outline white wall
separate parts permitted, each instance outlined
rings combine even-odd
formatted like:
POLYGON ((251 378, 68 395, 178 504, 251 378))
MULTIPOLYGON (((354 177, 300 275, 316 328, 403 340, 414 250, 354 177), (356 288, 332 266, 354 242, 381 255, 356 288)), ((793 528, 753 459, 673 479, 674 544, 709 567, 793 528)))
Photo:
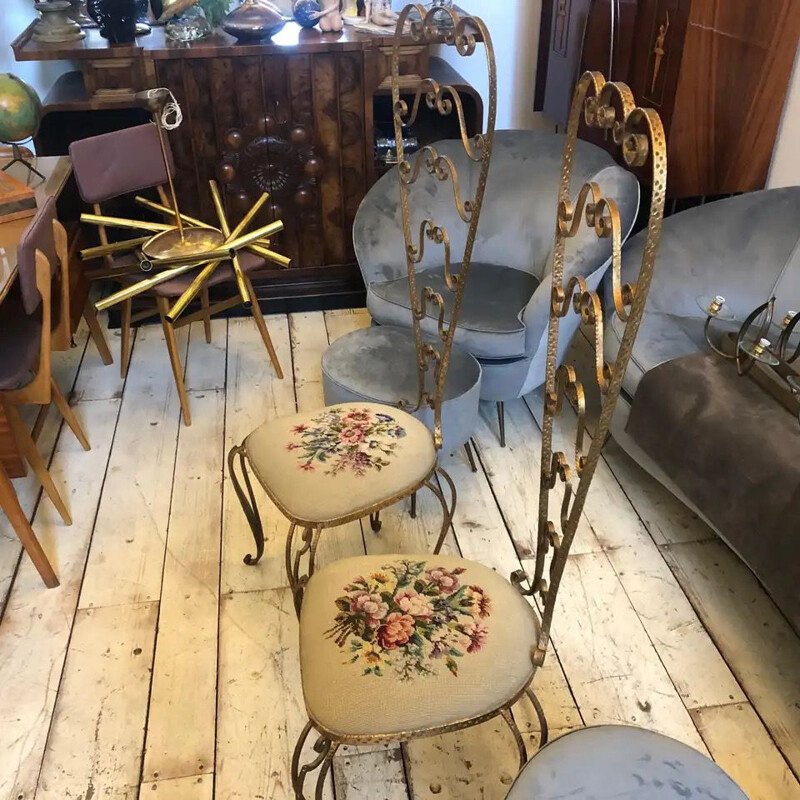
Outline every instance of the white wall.
POLYGON ((768 180, 766 188, 774 188, 793 185, 800 185, 800 46, 795 61, 793 75, 787 93, 768 180))
MULTIPOLYGON (((533 113, 533 105, 541 7, 541 0, 456 0, 457 4, 470 13, 483 19, 491 34, 495 51, 498 77, 498 109, 497 128, 529 128, 542 126, 541 115, 533 113)), ((469 58, 462 58, 450 47, 441 47, 440 53, 458 72, 478 90, 486 103, 488 99, 488 84, 485 59, 480 51, 469 58)), ((393 7, 398 10, 405 6, 403 0, 394 0, 393 7)))
POLYGON ((0 0, 0 68, 0 72, 11 72, 34 87, 43 99, 58 76, 70 67, 66 62, 16 62, 10 44, 27 26, 30 22, 38 16, 34 7, 34 0, 0 0))

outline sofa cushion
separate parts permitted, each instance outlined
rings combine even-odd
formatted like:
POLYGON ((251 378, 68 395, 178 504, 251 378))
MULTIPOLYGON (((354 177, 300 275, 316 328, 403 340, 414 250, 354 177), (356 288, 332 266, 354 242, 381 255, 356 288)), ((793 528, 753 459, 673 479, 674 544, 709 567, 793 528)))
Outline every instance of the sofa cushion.
MULTIPOLYGON (((623 382, 623 388, 631 397, 635 395, 637 388, 645 373, 658 365, 676 358, 709 349, 702 330, 706 318, 694 317, 685 317, 653 311, 647 311, 643 318, 623 382)), ((625 325, 611 309, 607 317, 604 332, 604 359, 612 364, 616 359, 624 332, 625 325)))
MULTIPOLYGON (((531 274, 503 266, 483 263, 473 263, 470 269, 458 322, 455 341, 475 356, 483 358, 510 358, 523 356, 525 352, 525 326, 521 320, 521 314, 539 284, 538 279, 531 274)), ((368 307, 374 319, 381 324, 409 326, 411 322, 409 288, 407 277, 371 283, 368 289, 368 307)), ((442 266, 416 273, 419 291, 426 285, 443 295, 446 307, 445 320, 449 322, 454 294, 446 287, 442 266)), ((428 304, 428 316, 422 323, 423 331, 436 334, 438 313, 436 306, 428 304)), ((457 273, 459 265, 454 265, 453 272, 457 273)))

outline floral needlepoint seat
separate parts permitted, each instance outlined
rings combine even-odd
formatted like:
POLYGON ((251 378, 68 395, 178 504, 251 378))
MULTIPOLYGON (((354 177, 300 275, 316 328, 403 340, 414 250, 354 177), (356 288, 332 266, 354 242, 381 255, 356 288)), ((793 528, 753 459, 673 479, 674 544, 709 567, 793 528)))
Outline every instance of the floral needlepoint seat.
POLYGON ((461 722, 495 714, 513 698, 523 693, 535 672, 532 657, 539 635, 539 621, 532 607, 506 579, 482 564, 451 556, 426 554, 364 556, 340 560, 320 570, 308 582, 302 606, 300 652, 304 695, 309 716, 317 730, 342 742, 396 740, 399 734, 430 734, 458 727, 461 722))
POLYGON ((436 468, 436 454, 432 437, 424 423, 402 410, 381 404, 349 403, 269 421, 250 433, 244 444, 253 470, 270 497, 287 516, 305 526, 345 521, 364 516, 365 510, 389 502, 425 481, 436 468))

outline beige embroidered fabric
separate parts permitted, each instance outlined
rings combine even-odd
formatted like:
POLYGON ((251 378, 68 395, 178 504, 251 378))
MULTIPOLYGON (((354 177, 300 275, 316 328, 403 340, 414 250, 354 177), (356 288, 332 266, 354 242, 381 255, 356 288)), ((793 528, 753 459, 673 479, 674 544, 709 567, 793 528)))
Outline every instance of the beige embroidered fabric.
POLYGON ((305 702, 312 721, 339 739, 398 734, 447 726, 497 711, 525 688, 532 677, 531 654, 537 642, 539 626, 535 611, 504 577, 478 563, 451 556, 423 554, 367 556, 338 560, 315 574, 307 585, 301 610, 300 653, 305 702))
POLYGON ((338 520, 392 498, 410 488, 418 485, 434 470, 436 455, 432 436, 425 424, 404 411, 386 405, 370 403, 348 403, 270 421, 262 425, 247 437, 245 444, 252 465, 260 480, 272 498, 289 518, 312 525, 338 520))

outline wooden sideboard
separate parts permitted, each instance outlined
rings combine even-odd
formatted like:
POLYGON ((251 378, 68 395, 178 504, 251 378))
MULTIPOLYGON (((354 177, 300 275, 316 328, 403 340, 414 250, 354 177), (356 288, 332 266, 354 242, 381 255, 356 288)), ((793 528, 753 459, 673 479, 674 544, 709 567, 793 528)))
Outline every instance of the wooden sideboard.
POLYGON ((800 36, 800 2, 794 0, 575 0, 543 0, 550 35, 542 37, 544 71, 537 76, 539 108, 561 111, 579 73, 589 68, 629 84, 638 103, 656 108, 662 117, 667 135, 669 170, 668 193, 672 198, 721 195, 764 188, 800 36))
MULTIPOLYGON (((310 304, 319 307, 351 302, 364 291, 352 246, 352 225, 359 203, 380 173, 374 157, 375 127, 387 106, 393 37, 363 34, 347 26, 342 34, 326 34, 290 23, 268 43, 238 44, 222 30, 189 45, 171 43, 160 26, 128 46, 111 46, 91 28, 82 42, 56 45, 33 42, 30 27, 12 44, 17 60, 73 59, 79 62, 82 70, 62 76, 45 101, 45 117, 36 143, 40 153, 63 152, 77 138, 141 121, 142 112, 131 105, 134 92, 163 85, 171 90, 184 111, 183 125, 169 134, 177 169, 176 186, 185 212, 211 220, 215 218, 207 182, 216 177, 225 187, 225 200, 232 218, 240 216, 263 191, 270 191, 271 201, 258 222, 280 218, 286 227, 274 245, 293 260, 289 270, 266 269, 254 280, 260 297, 278 301, 274 308, 286 309, 292 298, 316 298, 310 304)), ((410 93, 415 91, 421 77, 433 75, 462 89, 471 134, 481 130, 483 113, 480 97, 450 67, 410 40, 403 48, 401 70, 410 93)), ((417 132, 422 144, 456 134, 446 126, 426 125, 422 118, 417 132)))

